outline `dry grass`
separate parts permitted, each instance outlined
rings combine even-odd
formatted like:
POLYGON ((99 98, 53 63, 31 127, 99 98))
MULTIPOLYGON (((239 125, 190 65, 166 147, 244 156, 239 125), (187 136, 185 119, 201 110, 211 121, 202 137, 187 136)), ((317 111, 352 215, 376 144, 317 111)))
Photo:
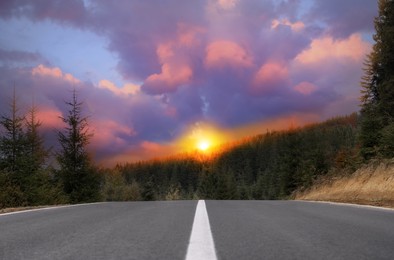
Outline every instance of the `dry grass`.
POLYGON ((345 202, 351 203, 373 205, 390 207, 394 207, 394 159, 378 162, 376 161, 362 167, 352 174, 339 177, 333 177, 329 179, 326 179, 316 184, 306 191, 295 193, 295 199, 304 200, 324 201, 345 202))

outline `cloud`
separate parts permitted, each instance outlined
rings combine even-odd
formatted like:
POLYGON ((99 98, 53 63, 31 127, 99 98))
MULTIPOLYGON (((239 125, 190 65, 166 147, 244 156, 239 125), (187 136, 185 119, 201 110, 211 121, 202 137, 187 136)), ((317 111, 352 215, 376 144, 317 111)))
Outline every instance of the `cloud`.
POLYGON ((152 94, 160 94, 169 92, 173 92, 181 85, 189 83, 191 81, 193 74, 192 69, 187 65, 183 65, 164 63, 161 68, 161 72, 150 75, 145 81, 142 87, 145 92, 152 94))
POLYGON ((134 84, 128 83, 127 83, 122 87, 117 87, 115 84, 108 80, 100 80, 98 84, 99 88, 108 90, 114 94, 120 96, 136 95, 140 90, 140 86, 134 84))
POLYGON ((209 44, 206 49, 205 65, 209 68, 221 68, 229 66, 244 67, 249 67, 253 65, 252 58, 241 46, 234 42, 228 41, 216 41, 209 44))
MULTIPOLYGON (((95 133, 92 145, 100 161, 135 160, 148 158, 151 153, 163 154, 177 150, 168 144, 180 134, 184 128, 196 122, 212 121, 226 129, 238 129, 245 125, 257 125, 249 133, 265 132, 264 126, 282 127, 294 116, 300 124, 358 110, 359 82, 362 72, 362 61, 371 48, 370 40, 373 29, 373 17, 377 12, 376 2, 367 0, 297 1, 255 0, 245 1, 223 0, 183 1, 173 0, 152 2, 148 1, 59 1, 0 1, 0 18, 4 25, 0 30, 13 46, 0 46, 0 110, 6 112, 6 98, 12 96, 12 85, 16 83, 21 103, 28 107, 33 96, 42 109, 40 117, 48 121, 46 129, 56 127, 58 115, 67 113, 65 102, 75 86, 84 104, 84 110, 91 119, 91 126, 95 133), (52 39, 54 27, 44 25, 54 23, 82 34, 86 33, 98 35, 97 40, 113 57, 111 68, 93 75, 91 65, 99 61, 94 52, 84 55, 69 55, 69 48, 55 57, 49 50, 55 44, 61 50, 62 42, 56 39, 44 48, 32 44, 47 45, 47 41, 29 39, 21 30, 13 34, 13 24, 21 18, 26 28, 40 24, 46 39, 52 39), (78 64, 70 70, 72 63, 78 64), (76 73, 77 66, 81 71, 76 73)), ((89 42, 82 41, 80 51, 85 49, 89 42)), ((78 53, 78 44, 73 44, 73 53, 78 53)))
POLYGON ((0 14, 3 18, 7 18, 16 17, 26 16, 30 18, 35 21, 45 20, 46 19, 58 21, 75 25, 82 26, 87 18, 87 11, 84 4, 84 1, 72 0, 67 1, 57 0, 35 1, 33 2, 28 0, 10 1, 1 1, 0 6, 0 10, 2 10, 0 14))
POLYGON ((370 33, 374 31, 373 21, 374 17, 378 15, 377 8, 377 1, 365 0, 349 0, 345 1, 339 0, 331 0, 329 1, 313 1, 312 7, 305 16, 306 20, 310 23, 320 24, 324 24, 323 30, 328 34, 336 38, 346 38, 355 33, 356 32, 364 33, 366 32, 370 33))
POLYGON ((127 147, 128 143, 126 137, 134 137, 137 133, 133 128, 110 119, 102 119, 100 120, 95 120, 91 122, 91 130, 94 134, 92 138, 92 145, 97 149, 95 150, 103 149, 103 147, 116 147, 117 150, 120 147, 127 147))
POLYGON ((314 84, 307 82, 302 82, 298 84, 294 87, 294 91, 295 90, 300 93, 304 95, 309 95, 313 93, 313 92, 317 90, 317 88, 314 84))
POLYGON ((309 48, 305 50, 296 57, 296 61, 306 64, 310 64, 318 62, 324 61, 335 58, 339 59, 343 58, 347 59, 351 59, 355 61, 362 61, 370 49, 370 44, 362 40, 361 35, 359 34, 354 34, 348 37, 350 38, 339 40, 341 39, 335 40, 331 37, 326 36, 326 37, 315 39, 312 41, 309 48))
POLYGON ((58 128, 63 127, 63 122, 59 119, 62 115, 61 111, 60 111, 56 108, 48 106, 42 106, 38 105, 37 112, 36 116, 38 121, 42 122, 42 127, 48 129, 54 129, 58 128))
POLYGON ((0 49, 0 61, 5 61, 24 62, 28 62, 41 61, 44 59, 43 58, 40 54, 36 53, 23 51, 9 50, 0 49))
POLYGON ((288 69, 284 65, 277 62, 268 62, 262 66, 257 72, 254 77, 253 82, 251 86, 251 90, 253 94, 264 94, 272 91, 276 88, 279 88, 287 85, 288 79, 288 69))
POLYGON ((178 26, 178 42, 181 46, 192 47, 196 46, 201 44, 201 37, 205 32, 206 34, 206 29, 200 26, 189 25, 184 23, 178 23, 177 28, 178 26))
POLYGON ((32 75, 35 76, 50 77, 54 78, 58 78, 69 82, 75 84, 80 83, 80 81, 68 73, 63 73, 60 68, 56 67, 52 68, 44 66, 44 65, 41 64, 36 67, 32 69, 32 75))
POLYGON ((239 0, 218 0, 218 3, 220 7, 226 10, 234 8, 239 0))
POLYGON ((298 32, 304 29, 305 28, 305 24, 303 22, 299 21, 292 23, 287 19, 277 20, 279 19, 275 19, 272 21, 271 28, 274 29, 275 29, 279 27, 280 26, 286 26, 290 27, 293 31, 298 32))

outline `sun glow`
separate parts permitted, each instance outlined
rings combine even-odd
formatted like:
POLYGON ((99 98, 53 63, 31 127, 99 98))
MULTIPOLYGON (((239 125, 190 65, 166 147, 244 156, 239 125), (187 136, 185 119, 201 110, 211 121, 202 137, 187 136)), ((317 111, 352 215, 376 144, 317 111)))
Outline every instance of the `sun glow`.
POLYGON ((185 131, 183 135, 179 138, 177 142, 179 146, 183 151, 188 152, 198 152, 206 154, 214 153, 222 144, 229 141, 229 137, 227 131, 223 130, 211 123, 202 122, 198 122, 189 126, 185 131))
POLYGON ((200 140, 197 144, 197 148, 202 151, 207 151, 210 147, 211 146, 209 141, 205 140, 200 140))

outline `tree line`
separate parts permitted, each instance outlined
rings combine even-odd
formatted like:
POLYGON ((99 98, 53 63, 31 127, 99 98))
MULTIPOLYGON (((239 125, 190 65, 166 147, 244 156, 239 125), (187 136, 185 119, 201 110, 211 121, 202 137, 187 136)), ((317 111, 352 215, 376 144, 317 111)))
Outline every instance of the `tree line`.
POLYGON ((37 109, 33 104, 26 115, 20 115, 16 95, 12 99, 8 115, 3 115, 0 121, 2 128, 0 144, 0 207, 73 203, 99 201, 156 200, 193 199, 199 198, 210 199, 278 199, 287 198, 294 190, 309 187, 315 178, 338 168, 354 169, 361 160, 358 139, 360 116, 356 114, 335 118, 325 122, 301 128, 270 132, 230 145, 224 145, 221 151, 209 156, 197 152, 181 154, 166 158, 118 165, 111 169, 100 169, 94 165, 87 150, 91 135, 88 129, 88 118, 83 116, 83 104, 78 101, 77 94, 74 90, 71 99, 67 103, 69 113, 59 118, 65 126, 57 131, 59 150, 54 152, 44 147, 44 140, 39 131, 41 124, 37 119, 37 109), (56 163, 52 165, 48 163, 49 156, 56 157, 56 163))
POLYGON ((269 132, 249 139, 242 143, 225 150, 212 157, 206 156, 197 157, 193 154, 185 154, 166 159, 124 164, 116 166, 115 170, 122 178, 124 185, 138 184, 142 193, 140 199, 148 200, 157 199, 191 199, 195 198, 212 199, 281 199, 288 198, 295 190, 309 187, 317 177, 338 169, 345 169, 354 170, 363 159, 359 156, 360 147, 356 143, 360 117, 355 113, 348 116, 335 118, 322 123, 308 126, 303 128, 269 132))
POLYGON ((101 200, 100 193, 101 177, 92 162, 86 149, 90 136, 87 130, 87 118, 82 116, 82 103, 78 102, 76 91, 73 91, 72 101, 66 103, 69 108, 68 115, 60 118, 65 124, 66 128, 57 131, 58 139, 61 149, 54 153, 45 147, 44 140, 39 131, 42 123, 37 118, 37 107, 33 104, 26 114, 22 114, 18 105, 14 87, 14 94, 9 106, 8 114, 1 115, 0 123, 2 127, 0 143, 0 208, 5 207, 73 203, 101 200), (51 155, 58 159, 55 165, 49 164, 48 160, 51 155))

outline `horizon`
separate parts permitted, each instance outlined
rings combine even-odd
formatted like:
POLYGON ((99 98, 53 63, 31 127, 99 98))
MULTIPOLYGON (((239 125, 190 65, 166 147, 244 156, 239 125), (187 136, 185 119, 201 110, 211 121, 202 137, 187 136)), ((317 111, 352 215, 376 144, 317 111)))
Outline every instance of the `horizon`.
POLYGON ((158 3, 131 1, 119 1, 115 3, 85 0, 47 3, 4 1, 0 4, 0 83, 1 93, 0 110, 2 115, 8 112, 8 105, 15 84, 19 106, 23 111, 30 106, 33 98, 38 106, 38 116, 42 124, 41 131, 51 145, 55 143, 54 129, 63 127, 59 117, 68 111, 63 101, 71 98, 70 90, 76 88, 79 100, 84 102, 83 113, 90 116, 89 125, 94 134, 90 145, 95 161, 107 165, 113 165, 119 162, 131 162, 172 155, 197 149, 204 151, 221 144, 274 130, 282 130, 291 126, 298 127, 358 111, 363 63, 372 46, 373 19, 377 14, 377 1, 332 1, 246 1, 228 0, 192 2, 167 1, 158 3))

